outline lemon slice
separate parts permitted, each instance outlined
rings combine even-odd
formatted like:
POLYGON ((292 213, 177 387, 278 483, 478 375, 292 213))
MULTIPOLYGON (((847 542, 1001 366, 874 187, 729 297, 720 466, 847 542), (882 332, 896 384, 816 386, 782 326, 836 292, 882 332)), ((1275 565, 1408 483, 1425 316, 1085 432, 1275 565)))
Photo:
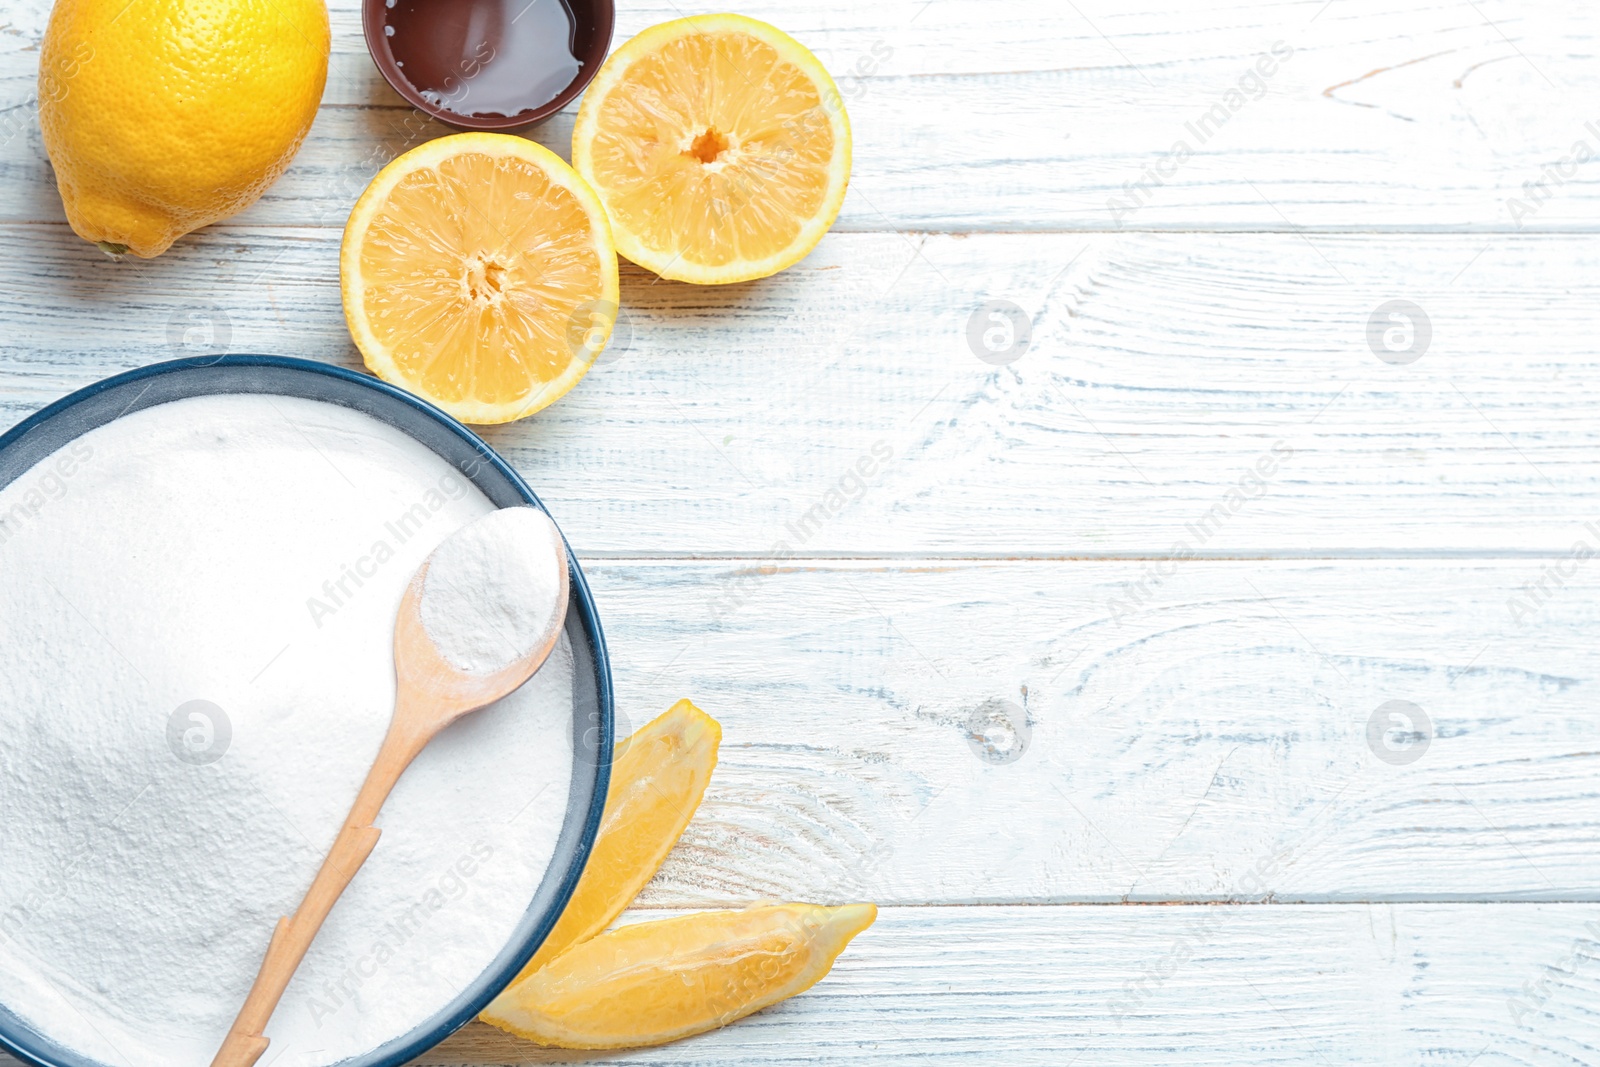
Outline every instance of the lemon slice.
POLYGON ((795 263, 811 251, 836 218, 846 190, 851 164, 851 133, 841 96, 823 66, 804 46, 770 25, 740 15, 722 14, 683 18, 653 27, 633 38, 606 61, 585 95, 573 134, 572 164, 596 188, 610 215, 620 253, 665 278, 705 284, 735 282, 768 276, 795 263))
POLYGON ((685 699, 617 745, 603 821, 582 877, 555 927, 521 973, 519 979, 540 969, 571 946, 585 941, 606 928, 628 906, 665 860, 699 805, 716 764, 722 729, 716 721, 685 699))
POLYGON ((345 227, 340 259, 341 289, 348 326, 368 368, 383 379, 407 389, 467 423, 501 423, 533 414, 568 392, 591 367, 615 323, 619 294, 615 252, 604 210, 589 185, 556 155, 524 137, 470 132, 433 140, 400 156, 378 173, 356 204, 345 227))
POLYGON ((781 904, 731 911, 704 912, 627 926, 588 940, 502 993, 481 1016, 484 1021, 540 1044, 573 1049, 625 1048, 661 1044, 722 1026, 809 988, 826 975, 849 941, 874 921, 877 907, 869 903, 830 907, 806 904, 781 904))

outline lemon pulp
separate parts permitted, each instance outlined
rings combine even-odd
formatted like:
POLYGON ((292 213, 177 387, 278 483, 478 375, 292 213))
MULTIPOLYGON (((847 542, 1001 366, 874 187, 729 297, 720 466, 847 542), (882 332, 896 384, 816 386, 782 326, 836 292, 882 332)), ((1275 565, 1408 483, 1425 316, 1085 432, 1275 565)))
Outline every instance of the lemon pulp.
POLYGON ((842 101, 831 79, 810 51, 773 27, 741 16, 715 15, 676 20, 645 31, 611 56, 587 95, 574 132, 573 161, 605 201, 623 255, 665 277, 697 282, 730 282, 765 276, 792 264, 811 250, 837 215, 849 177, 850 132, 842 101))
POLYGON ((558 158, 533 142, 501 134, 465 134, 434 141, 401 157, 380 173, 355 207, 346 230, 341 265, 347 320, 370 369, 470 422, 501 422, 531 414, 563 395, 587 371, 615 320, 618 294, 615 258, 603 213, 591 190, 558 158))

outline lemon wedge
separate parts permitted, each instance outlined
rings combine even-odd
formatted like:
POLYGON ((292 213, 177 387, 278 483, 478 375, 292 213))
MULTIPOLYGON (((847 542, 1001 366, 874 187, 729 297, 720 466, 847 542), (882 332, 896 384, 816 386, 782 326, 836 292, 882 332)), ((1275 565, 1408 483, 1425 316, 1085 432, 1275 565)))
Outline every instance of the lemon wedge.
POLYGON ((572 1049, 603 1049, 657 1045, 720 1027, 807 989, 823 978, 851 939, 874 922, 877 907, 869 903, 830 907, 806 904, 778 904, 733 911, 703 912, 628 926, 602 934, 570 950, 539 971, 505 990, 481 1016, 484 1021, 540 1044, 572 1049))
POLYGON ((603 821, 581 879, 554 929, 517 978, 533 974, 573 945, 584 942, 610 925, 658 870, 698 808, 716 764, 721 725, 685 698, 616 746, 603 821))

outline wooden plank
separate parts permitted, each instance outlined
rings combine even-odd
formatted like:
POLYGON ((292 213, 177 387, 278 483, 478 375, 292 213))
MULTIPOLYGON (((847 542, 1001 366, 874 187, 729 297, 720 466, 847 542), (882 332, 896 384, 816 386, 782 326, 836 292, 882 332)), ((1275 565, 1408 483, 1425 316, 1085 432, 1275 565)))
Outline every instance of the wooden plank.
POLYGON ((1525 615, 1506 606, 1545 566, 1541 561, 1188 562, 1136 598, 1147 564, 1032 562, 894 564, 808 561, 770 570, 724 564, 603 561, 586 564, 609 635, 623 727, 631 729, 687 695, 724 723, 724 748, 711 791, 672 858, 641 899, 652 906, 720 906, 767 897, 916 904, 1226 900, 1250 892, 1293 901, 1600 899, 1600 865, 1592 845, 1600 825, 1600 727, 1592 713, 1600 664, 1593 637, 1600 622, 1600 569, 1582 562, 1525 615), (1389 732, 1394 700, 1413 703, 1416 739, 1389 732))
MULTIPOLYGON (((811 991, 719 1031, 660 1048, 616 1053, 567 1053, 537 1047, 474 1023, 413 1063, 418 1067, 494 1064, 914 1064, 977 1061, 1017 1064, 1143 1065, 1165 1062, 1223 1067, 1262 1065, 1474 1064, 1478 1067, 1546 1067, 1592 1063, 1599 1057, 1600 909, 1591 904, 1346 904, 1215 907, 968 907, 886 909, 811 991)), ((1 1053, 0 1065, 19 1066, 1 1053)))
POLYGON ((1594 1007, 1600 988, 1600 910, 1592 905, 1382 905, 1299 907, 885 908, 876 925, 857 938, 824 981, 803 995, 724 1030, 659 1049, 605 1054, 544 1051, 476 1023, 415 1063, 432 1067, 472 1064, 754 1064, 988 1062, 1048 1065, 1260 1065, 1441 1063, 1500 1067, 1592 1063, 1600 1056, 1600 1021, 1594 1007))
POLYGON ((475 1022, 414 1063, 416 1067, 550 1063, 696 1065, 983 1062, 1092 1067, 1170 1062, 1217 1067, 1259 1065, 1473 1064, 1477 1067, 1563 1067, 1599 1059, 1600 910, 1591 904, 1349 904, 1328 906, 888 908, 847 950, 828 977, 807 993, 717 1032, 656 1049, 605 1053, 547 1051, 475 1022))
MULTIPOLYGON (((1600 114, 1585 103, 1594 97, 1599 13, 1588 5, 1487 0, 1453 7, 1426 0, 1289 0, 1218 8, 1179 0, 1043 5, 1017 0, 891 0, 864 8, 848 0, 798 6, 779 0, 753 0, 739 8, 782 25, 815 49, 840 80, 855 129, 854 179, 838 227, 843 230, 1374 229, 1594 230, 1600 215, 1600 114)), ((335 0, 334 55, 323 110, 295 166, 241 222, 278 225, 338 225, 376 167, 407 146, 449 131, 419 122, 377 76, 361 40, 356 0, 335 0)), ((31 105, 48 0, 27 0, 14 6, 0 56, 0 221, 53 221, 62 218, 31 105)), ((623 6, 616 40, 683 12, 668 2, 623 6)), ((565 153, 573 110, 537 130, 538 139, 565 153)))
MULTIPOLYGON (((581 552, 596 555, 1164 556, 1183 544, 1203 555, 1565 552, 1597 512, 1600 381, 1592 323, 1600 256, 1590 239, 1573 236, 1171 234, 918 236, 833 233, 803 265, 763 282, 711 289, 656 281, 634 268, 624 270, 624 324, 601 365, 571 394, 539 417, 485 432, 548 500, 581 552), (985 362, 971 332, 998 328, 979 311, 987 300, 1012 301, 1031 321, 1031 343, 1008 365, 985 362), (1398 366, 1380 342, 1406 343, 1406 323, 1381 311, 1394 299, 1413 301, 1429 324, 1420 359, 1398 366)), ((0 227, 1 419, 8 422, 102 376, 168 357, 228 350, 304 356, 357 366, 338 303, 336 230, 214 227, 156 261, 112 263, 60 226, 0 227)))

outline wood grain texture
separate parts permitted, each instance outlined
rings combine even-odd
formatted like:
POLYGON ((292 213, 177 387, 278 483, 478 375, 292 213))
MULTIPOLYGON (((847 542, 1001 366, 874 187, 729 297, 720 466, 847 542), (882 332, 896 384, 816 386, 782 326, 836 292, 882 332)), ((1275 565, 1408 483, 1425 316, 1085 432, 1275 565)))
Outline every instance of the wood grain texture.
MULTIPOLYGON (((794 32, 839 77, 856 133, 853 184, 835 232, 799 267, 759 283, 700 290, 623 268, 624 320, 608 356, 571 395, 536 418, 486 434, 544 497, 584 560, 610 639, 623 730, 690 695, 725 726, 719 771, 684 839, 624 921, 759 899, 876 900, 890 905, 814 991, 720 1032, 663 1049, 613 1055, 546 1053, 474 1024, 416 1064, 610 1063, 1405 1064, 1547 1067, 1600 1063, 1600 725, 1593 714, 1600 648, 1600 482, 1596 342, 1600 8, 1554 0, 1267 0, 1257 3, 976 0, 749 0, 738 8, 794 32), (1373 314, 1397 298, 1421 307, 1430 339, 1415 363, 1386 363, 1368 340, 1373 314), (985 301, 1017 304, 1032 340, 1015 362, 985 363, 967 333, 985 301), (1422 710, 1408 738, 1387 701, 1422 710)), ((309 140, 287 175, 239 219, 186 238, 158 261, 111 264, 66 229, 32 107, 47 0, 14 0, 0 28, 0 426, 111 373, 182 355, 252 350, 359 365, 338 307, 337 244, 346 213, 373 173, 401 150, 450 131, 419 119, 381 83, 363 49, 355 0, 334 0, 330 84, 309 140)), ((620 10, 617 40, 688 10, 650 0, 620 10)), ((532 134, 566 155, 572 108, 532 134)))
POLYGON ((415 1062, 421 1065, 569 1063, 659 1064, 996 1062, 1045 1065, 1137 1065, 1474 1064, 1484 1067, 1593 1063, 1600 1054, 1600 909, 1592 905, 1380 905, 1241 907, 922 908, 884 909, 877 924, 855 940, 826 979, 806 994, 717 1033, 663 1048, 608 1055, 541 1050, 477 1023, 415 1062))
MULTIPOLYGON (((1600 825, 1600 727, 1592 713, 1600 664, 1591 636, 1600 624, 1600 565, 1587 560, 1529 616, 1513 619, 1506 604, 1545 564, 1529 561, 1184 562, 1132 606, 1145 563, 803 563, 776 569, 704 563, 592 562, 587 567, 613 648, 621 726, 639 725, 686 695, 724 724, 722 755, 705 801, 667 865, 640 899, 650 906, 721 906, 765 898, 917 904, 1224 900, 1252 894, 1278 900, 1600 900, 1600 865, 1592 845, 1600 825), (1410 700, 1429 718, 1427 747, 1410 763, 1386 763, 1368 739, 1369 719, 1388 700, 1410 700)), ((1387 746, 1406 759, 1405 738, 1384 735, 1387 746)))
POLYGON ((728 1028, 662 1048, 615 1053, 545 1051, 475 1022, 414 1063, 418 1067, 564 1063, 648 1065, 1013 1063, 1046 1067, 1179 1063, 1204 1067, 1470 1063, 1478 1067, 1570 1067, 1600 1058, 1600 908, 1592 904, 1349 904, 1343 905, 886 908, 813 990, 728 1028))
MULTIPOLYGON (((548 502, 582 555, 840 555, 1161 556, 1182 542, 1208 555, 1566 552, 1582 523, 1600 517, 1599 359, 1592 328, 1600 256, 1591 239, 1573 236, 1183 234, 922 236, 833 234, 801 266, 762 282, 710 289, 656 281, 633 267, 623 272, 625 319, 600 365, 561 403, 531 419, 485 432, 548 502), (997 367, 976 357, 967 330, 986 300, 1010 300, 1032 318, 1032 341, 1016 362, 997 367), (1409 366, 1386 363, 1368 345, 1368 322, 1380 306, 1396 297, 1417 303, 1432 333, 1424 354, 1409 366)), ((1 418, 8 422, 104 375, 178 355, 241 350, 359 363, 338 304, 336 231, 218 226, 194 236, 157 261, 113 263, 60 226, 0 227, 1 418)))
MULTIPOLYGON (((1218 5, 1181 0, 1040 4, 1019 0, 892 0, 863 7, 849 0, 805 4, 759 0, 737 8, 781 25, 815 50, 840 81, 855 130, 854 177, 838 226, 842 230, 1101 230, 1127 228, 1594 230, 1600 217, 1600 112, 1595 106, 1598 13, 1588 4, 1499 0, 1445 6, 1430 0, 1286 0, 1218 5), (1257 69, 1275 47, 1289 57, 1257 69)), ((242 220, 273 225, 339 225, 370 176, 399 150, 448 130, 419 122, 375 72, 361 40, 356 0, 334 0, 334 53, 324 107, 295 165, 242 220)), ((48 221, 62 218, 31 104, 48 0, 18 0, 0 45, 0 221, 48 221)), ((689 11, 669 3, 622 4, 616 40, 689 11)), ((566 154, 574 108, 536 132, 537 139, 566 154)))

